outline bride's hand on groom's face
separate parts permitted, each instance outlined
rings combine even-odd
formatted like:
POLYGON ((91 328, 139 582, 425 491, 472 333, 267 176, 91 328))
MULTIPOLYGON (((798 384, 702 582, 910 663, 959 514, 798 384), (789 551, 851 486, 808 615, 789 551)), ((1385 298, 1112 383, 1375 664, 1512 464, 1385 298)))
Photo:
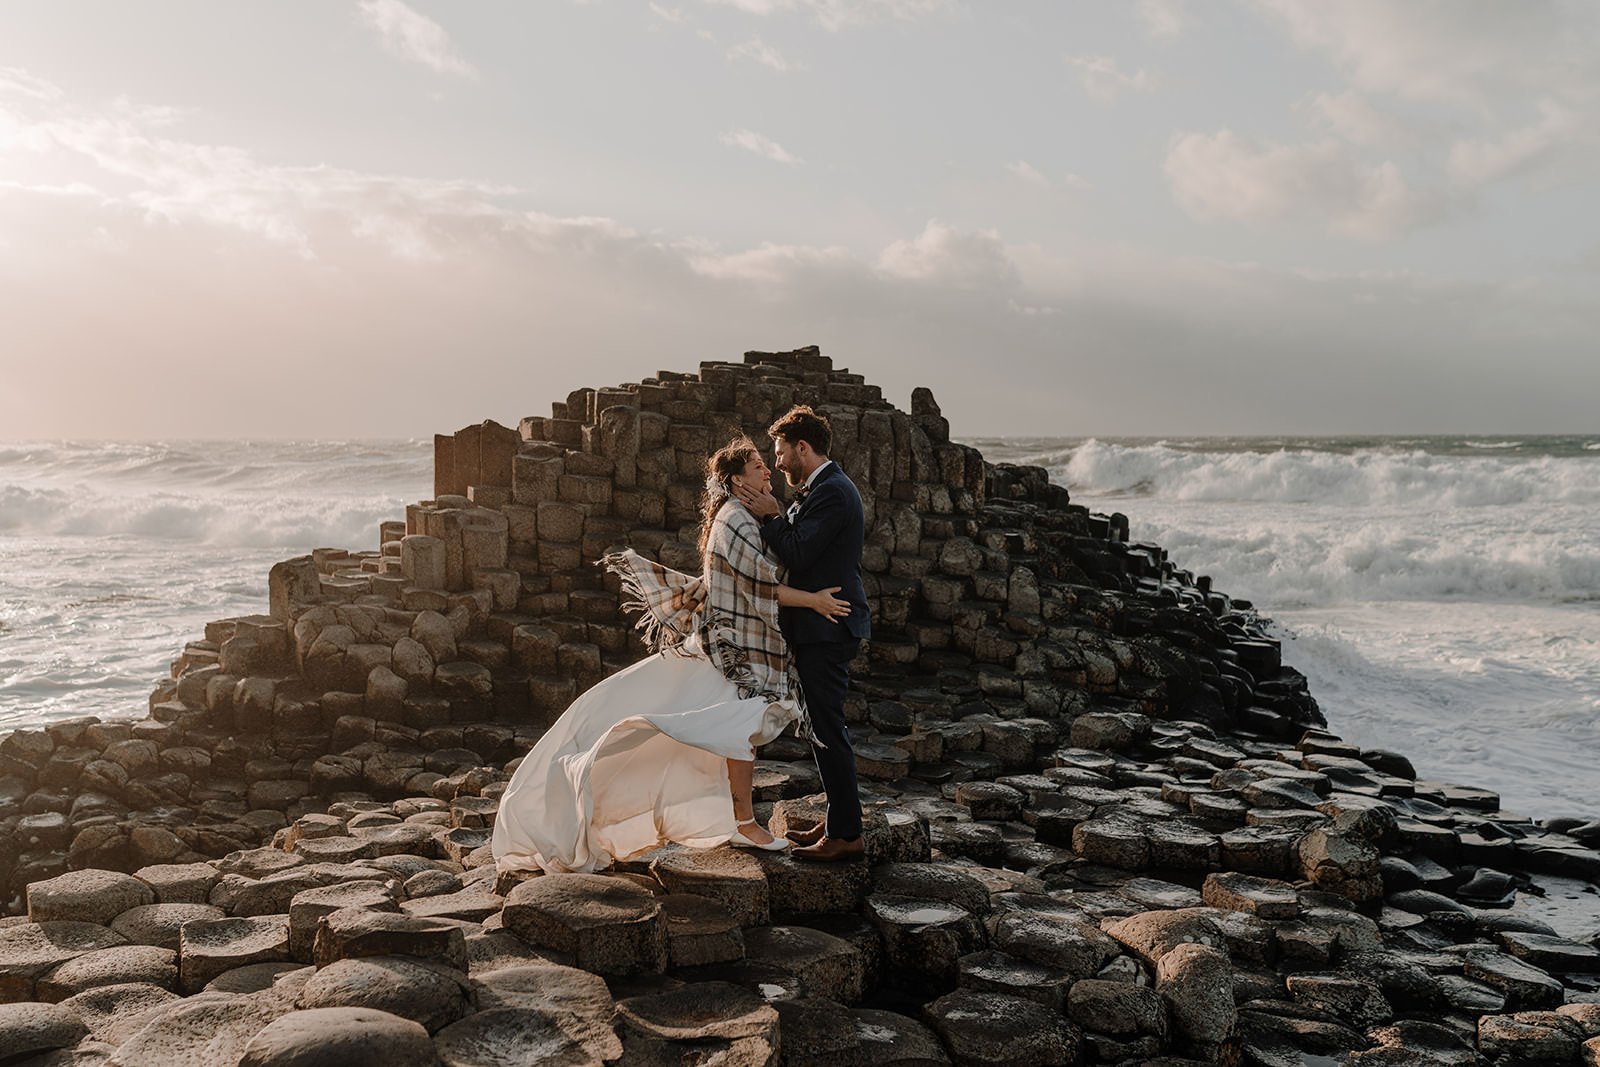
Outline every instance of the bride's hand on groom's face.
POLYGON ((781 513, 781 507, 771 492, 764 489, 759 490, 747 484, 736 482, 733 486, 735 496, 755 517, 763 519, 775 516, 781 513))

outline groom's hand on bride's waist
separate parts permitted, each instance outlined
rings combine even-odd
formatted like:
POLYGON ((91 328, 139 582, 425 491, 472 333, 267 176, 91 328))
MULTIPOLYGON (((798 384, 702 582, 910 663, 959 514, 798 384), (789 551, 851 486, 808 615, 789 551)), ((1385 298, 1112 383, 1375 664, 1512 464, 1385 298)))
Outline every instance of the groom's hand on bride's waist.
POLYGON ((782 511, 780 504, 772 493, 764 490, 759 492, 748 486, 736 486, 735 489, 739 499, 753 515, 762 520, 779 515, 782 511))

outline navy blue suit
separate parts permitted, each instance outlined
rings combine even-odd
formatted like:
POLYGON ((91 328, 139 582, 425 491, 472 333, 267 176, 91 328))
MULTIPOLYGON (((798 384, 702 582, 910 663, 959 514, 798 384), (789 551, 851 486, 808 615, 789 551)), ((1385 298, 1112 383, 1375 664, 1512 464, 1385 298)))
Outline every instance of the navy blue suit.
POLYGON ((780 627, 791 646, 816 738, 822 743, 812 749, 828 796, 827 836, 847 840, 860 835, 862 820, 853 749, 844 717, 844 701, 848 688, 848 665, 858 651, 860 640, 870 637, 870 612, 860 572, 864 535, 864 513, 859 490, 834 462, 819 473, 792 521, 783 514, 764 520, 761 531, 769 548, 788 569, 786 585, 808 591, 839 586, 838 598, 851 603, 851 614, 836 623, 807 608, 780 608, 780 627))

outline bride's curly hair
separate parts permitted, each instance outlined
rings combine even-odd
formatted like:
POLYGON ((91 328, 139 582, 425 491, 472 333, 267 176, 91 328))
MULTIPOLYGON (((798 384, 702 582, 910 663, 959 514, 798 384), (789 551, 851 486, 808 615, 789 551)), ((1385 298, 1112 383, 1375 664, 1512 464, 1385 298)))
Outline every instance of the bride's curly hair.
POLYGON ((759 455, 759 449, 749 437, 741 435, 735 438, 708 458, 706 466, 707 476, 701 502, 701 517, 699 537, 699 552, 703 557, 712 524, 723 503, 731 496, 731 477, 742 473, 750 459, 759 455))

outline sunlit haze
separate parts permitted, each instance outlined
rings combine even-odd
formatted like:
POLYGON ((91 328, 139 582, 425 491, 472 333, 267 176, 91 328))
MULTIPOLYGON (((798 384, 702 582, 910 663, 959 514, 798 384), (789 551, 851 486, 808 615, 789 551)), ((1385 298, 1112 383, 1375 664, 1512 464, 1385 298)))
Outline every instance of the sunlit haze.
POLYGON ((606 385, 760 349, 816 344, 905 406, 913 385, 931 385, 959 435, 1584 431, 1600 390, 1600 212, 1594 204, 1600 159, 1600 7, 1556 0, 1122 0, 1080 3, 958 0, 541 0, 537 2, 0 2, 0 438, 419 437, 491 416, 510 423, 583 385, 606 385))

